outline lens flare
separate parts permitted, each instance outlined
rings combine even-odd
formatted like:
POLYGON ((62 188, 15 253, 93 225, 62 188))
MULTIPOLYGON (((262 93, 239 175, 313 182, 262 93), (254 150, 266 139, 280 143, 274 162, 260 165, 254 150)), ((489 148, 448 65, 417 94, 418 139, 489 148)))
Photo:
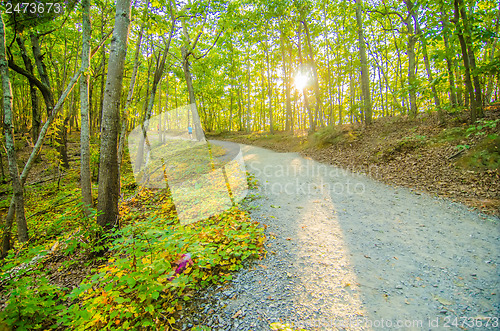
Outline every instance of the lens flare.
POLYGON ((306 86, 308 82, 308 76, 304 74, 301 72, 299 72, 295 77, 294 83, 295 87, 299 90, 303 90, 306 86))

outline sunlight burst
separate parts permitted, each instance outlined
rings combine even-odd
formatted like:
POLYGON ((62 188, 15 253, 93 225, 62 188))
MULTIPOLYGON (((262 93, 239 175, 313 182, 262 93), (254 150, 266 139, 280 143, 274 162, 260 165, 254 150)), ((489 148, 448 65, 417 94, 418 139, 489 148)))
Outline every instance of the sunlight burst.
POLYGON ((298 72, 296 76, 295 77, 294 84, 297 89, 301 91, 305 88, 308 82, 308 76, 301 72, 298 72))

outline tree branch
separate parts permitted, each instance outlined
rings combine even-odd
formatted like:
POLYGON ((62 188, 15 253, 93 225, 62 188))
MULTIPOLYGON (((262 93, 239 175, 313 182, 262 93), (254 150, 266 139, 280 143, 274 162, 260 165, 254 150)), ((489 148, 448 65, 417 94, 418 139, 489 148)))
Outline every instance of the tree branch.
POLYGON ((405 21, 405 19, 400 13, 393 11, 383 12, 376 10, 365 10, 368 12, 372 12, 380 14, 384 16, 391 15, 396 15, 403 21, 405 21))
POLYGON ((205 52, 205 53, 198 57, 193 54, 193 57, 197 60, 198 60, 206 56, 214 46, 215 46, 221 35, 224 30, 225 29, 222 29, 217 36, 214 42, 205 52))

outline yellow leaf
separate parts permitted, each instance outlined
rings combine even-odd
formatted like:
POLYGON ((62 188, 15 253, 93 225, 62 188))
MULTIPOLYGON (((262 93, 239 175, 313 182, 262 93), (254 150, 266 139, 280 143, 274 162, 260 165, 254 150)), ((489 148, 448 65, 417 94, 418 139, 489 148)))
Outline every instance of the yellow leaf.
POLYGON ((174 317, 170 317, 168 320, 168 321, 170 324, 174 324, 175 322, 176 321, 174 317))

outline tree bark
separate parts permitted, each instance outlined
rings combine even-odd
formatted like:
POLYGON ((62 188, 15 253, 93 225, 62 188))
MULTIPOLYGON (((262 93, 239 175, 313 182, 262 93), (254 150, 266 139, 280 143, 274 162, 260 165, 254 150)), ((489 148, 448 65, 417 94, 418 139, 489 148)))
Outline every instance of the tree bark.
POLYGON ((271 76, 270 65, 269 52, 267 40, 264 46, 264 47, 266 55, 266 67, 267 71, 268 95, 269 107, 268 111, 269 113, 270 133, 274 135, 274 121, 273 117, 272 100, 272 93, 271 76))
MULTIPOLYGON (((491 44, 490 57, 489 59, 491 63, 492 62, 494 61, 495 52, 498 39, 499 28, 500 26, 500 8, 498 8, 497 7, 497 12, 495 28, 495 34, 497 37, 493 38, 493 40, 491 44)), ((490 74, 487 79, 488 79, 485 95, 484 99, 486 103, 490 104, 493 90, 493 84, 494 74, 490 74)), ((499 6, 500 7, 500 3, 499 6)))
POLYGON ((205 137, 202 129, 200 120, 199 115, 197 109, 196 100, 192 80, 192 75, 190 69, 189 57, 192 53, 193 50, 196 45, 196 41, 193 45, 190 44, 189 37, 186 24, 184 20, 182 22, 183 35, 185 39, 185 44, 181 48, 182 62, 183 70, 188 91, 189 95, 189 100, 192 114, 193 118, 193 122, 195 130, 196 139, 199 141, 205 141, 205 137))
POLYGON ((43 56, 41 52, 41 48, 38 35, 33 32, 30 36, 32 45, 32 49, 35 60, 35 62, 40 78, 41 82, 46 86, 49 92, 46 99, 46 107, 47 115, 48 117, 54 107, 54 98, 49 78, 47 72, 46 67, 43 61, 43 56))
POLYGON ((285 100, 286 105, 285 118, 285 131, 290 131, 291 115, 291 109, 290 86, 290 73, 291 71, 288 66, 284 42, 285 37, 283 32, 281 32, 280 41, 280 45, 283 64, 283 79, 285 87, 285 100))
POLYGON ((90 164, 90 128, 89 111, 90 107, 89 100, 89 80, 90 52, 91 23, 90 20, 90 0, 82 0, 82 42, 81 65, 82 75, 80 79, 81 131, 80 134, 81 164, 80 168, 81 172, 80 178, 80 182, 82 197, 82 201, 86 207, 93 206, 92 195, 92 190, 90 164))
POLYGON ((319 125, 321 126, 323 125, 322 104, 322 100, 320 92, 319 83, 319 78, 317 70, 317 65, 313 53, 312 44, 308 26, 305 20, 302 20, 302 24, 304 25, 308 47, 309 56, 312 64, 312 69, 314 84, 315 98, 316 96, 315 111, 314 117, 315 125, 319 120, 319 125))
POLYGON ((463 24, 463 31, 465 35, 465 41, 467 48, 467 52, 469 59, 470 73, 471 71, 473 81, 477 111, 477 116, 482 117, 484 116, 482 108, 482 96, 481 85, 479 79, 479 75, 477 71, 476 64, 475 56, 473 48, 472 32, 466 12, 466 8, 462 0, 458 0, 458 2, 463 24))
POLYGON ((417 105, 416 91, 417 85, 415 72, 416 70, 416 59, 415 50, 416 38, 414 28, 413 30, 411 22, 412 18, 409 14, 405 20, 403 21, 405 25, 407 30, 408 40, 407 48, 408 62, 408 77, 409 91, 410 113, 410 117, 416 117, 418 112, 417 105))
POLYGON ((152 115, 152 111, 156 94, 157 88, 163 74, 164 68, 168 54, 171 41, 174 32, 175 26, 175 20, 172 14, 172 24, 168 40, 163 55, 158 55, 157 61, 154 74, 152 87, 144 117, 144 120, 142 124, 142 133, 139 144, 138 148, 136 164, 136 169, 141 169, 142 163, 144 156, 144 149, 146 141, 146 137, 149 126, 149 122, 152 115))
POLYGON ((368 63, 366 53, 366 46, 364 37, 363 32, 363 27, 361 14, 361 10, 362 0, 356 0, 356 16, 358 32, 359 46, 359 52, 361 64, 361 79, 362 83, 361 85, 363 97, 363 105, 365 121, 366 124, 371 124, 372 120, 372 108, 370 92, 370 80, 369 76, 368 63))
MULTIPOLYGON (((5 44, 5 28, 3 20, 0 15, 0 75, 2 80, 3 96, 4 126, 4 131, 6 142, 6 148, 9 166, 9 172, 12 180, 13 192, 13 201, 15 205, 15 212, 19 242, 28 242, 28 229, 24 211, 24 194, 22 182, 20 178, 19 171, 17 164, 17 158, 14 145, 14 129, 12 121, 13 115, 12 102, 13 98, 9 75, 5 44)), ((4 233, 10 233, 10 226, 4 229, 4 233)))
POLYGON ((97 219, 98 224, 108 230, 116 224, 118 217, 119 184, 118 169, 118 152, 119 106, 122 87, 124 65, 127 47, 128 35, 129 33, 131 0, 117 0, 116 6, 115 25, 111 42, 111 49, 108 64, 108 72, 106 82, 106 87, 103 102, 103 114, 101 126, 101 139, 100 152, 99 175, 98 201, 97 208, 99 213, 97 219))
POLYGON ((445 59, 447 64, 447 68, 449 85, 449 90, 450 102, 453 108, 454 107, 458 106, 457 92, 456 94, 457 88, 455 82, 455 77, 453 67, 452 55, 454 57, 451 46, 449 43, 449 31, 448 18, 443 7, 443 5, 441 2, 441 20, 443 28, 443 36, 445 48, 445 59))
POLYGON ((249 132, 251 131, 251 125, 250 127, 251 119, 251 113, 250 109, 251 97, 251 87, 250 62, 248 57, 247 60, 247 67, 248 65, 247 74, 247 110, 246 131, 249 132))
POLYGON ((427 41, 424 36, 419 23, 417 14, 415 11, 415 4, 413 4, 411 0, 405 0, 406 5, 409 13, 412 17, 415 25, 415 31, 419 39, 422 46, 422 50, 425 67, 431 89, 432 94, 434 101, 438 114, 439 123, 442 124, 444 123, 444 118, 439 97, 436 90, 432 72, 430 66, 430 64, 427 49, 427 41))
MULTIPOLYGON (((309 102, 307 92, 304 87, 301 92, 302 92, 304 100, 304 106, 309 117, 309 133, 311 133, 315 131, 315 123, 312 112, 310 110, 309 102)), ((303 62, 303 60, 301 48, 301 34, 302 26, 300 22, 299 24, 297 41, 298 45, 299 65, 299 70, 302 70, 303 62)))
MULTIPOLYGON (((31 137, 34 144, 38 138, 39 133, 41 124, 41 118, 40 113, 38 107, 38 99, 37 92, 35 86, 32 82, 28 80, 30 88, 31 105, 32 115, 32 120, 31 137)), ((23 38, 21 36, 17 36, 16 41, 20 49, 22 58, 26 69, 31 75, 34 75, 34 69, 30 59, 27 53, 23 38)))
POLYGON ((465 73, 465 77, 466 85, 470 103, 471 121, 472 123, 476 122, 477 118, 477 107, 476 100, 474 96, 474 89, 472 83, 470 71, 470 65, 467 47, 460 22, 460 0, 454 0, 454 22, 456 25, 458 38, 461 46, 463 63, 464 63, 465 73))

